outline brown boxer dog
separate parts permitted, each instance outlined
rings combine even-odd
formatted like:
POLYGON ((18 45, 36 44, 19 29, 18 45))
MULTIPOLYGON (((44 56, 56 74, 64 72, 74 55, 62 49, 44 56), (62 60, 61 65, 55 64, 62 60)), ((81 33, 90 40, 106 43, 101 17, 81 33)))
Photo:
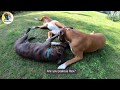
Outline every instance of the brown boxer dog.
POLYGON ((35 18, 35 20, 42 21, 43 23, 43 25, 41 26, 37 26, 34 28, 46 29, 46 28, 50 30, 52 30, 48 32, 48 39, 54 35, 58 34, 61 28, 62 28, 66 26, 64 24, 59 22, 59 21, 51 19, 51 18, 47 16, 43 16, 41 19, 35 18))
POLYGON ((93 52, 104 47, 106 41, 105 36, 101 33, 93 33, 95 32, 88 34, 84 33, 76 30, 75 29, 67 28, 62 28, 64 29, 60 31, 60 33, 59 37, 60 41, 64 42, 64 41, 68 42, 72 52, 75 56, 74 58, 67 61, 59 66, 58 69, 64 69, 69 65, 74 63, 82 59, 83 59, 83 53, 92 52, 93 52))
POLYGON ((31 59, 37 61, 56 61, 61 60, 59 59, 63 56, 61 55, 64 55, 66 46, 66 43, 59 43, 61 44, 57 43, 60 45, 54 46, 51 45, 55 45, 51 42, 59 35, 56 35, 52 37, 43 43, 38 43, 40 42, 36 43, 31 43, 30 40, 35 39, 34 37, 28 38, 28 33, 31 29, 30 27, 24 34, 24 35, 15 42, 15 50, 17 54, 23 57, 31 59))

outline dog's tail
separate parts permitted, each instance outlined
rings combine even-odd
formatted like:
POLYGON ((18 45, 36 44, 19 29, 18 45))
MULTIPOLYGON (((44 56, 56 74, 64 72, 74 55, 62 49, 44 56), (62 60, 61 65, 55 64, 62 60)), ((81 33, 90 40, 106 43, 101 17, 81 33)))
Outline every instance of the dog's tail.
POLYGON ((96 33, 95 32, 94 30, 91 34, 90 32, 91 35, 96 33))

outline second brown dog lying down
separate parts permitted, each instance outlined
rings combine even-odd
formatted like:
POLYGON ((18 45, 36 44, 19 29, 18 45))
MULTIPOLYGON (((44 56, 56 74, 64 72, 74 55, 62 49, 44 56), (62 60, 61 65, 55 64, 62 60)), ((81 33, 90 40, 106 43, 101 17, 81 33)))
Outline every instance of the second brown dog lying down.
POLYGON ((45 29, 46 28, 50 30, 48 33, 48 38, 53 37, 51 36, 55 35, 59 33, 61 28, 62 28, 66 26, 62 23, 56 20, 54 20, 47 16, 44 16, 40 19, 36 18, 36 20, 43 22, 43 25, 34 27, 36 28, 45 29))
POLYGON ((82 59, 83 59, 83 53, 89 52, 93 52, 104 47, 106 41, 105 36, 101 33, 93 33, 89 34, 83 33, 73 29, 69 28, 62 28, 64 29, 60 31, 59 39, 63 42, 66 42, 64 41, 68 42, 72 52, 75 56, 74 58, 67 61, 58 67, 58 69, 64 69, 69 65, 74 63, 82 59))
POLYGON ((65 49, 67 45, 66 43, 61 43, 57 46, 52 47, 51 44, 53 45, 55 44, 51 42, 59 35, 56 35, 52 37, 48 40, 43 43, 38 43, 40 42, 36 43, 32 43, 28 40, 33 39, 35 38, 32 38, 28 39, 28 33, 31 29, 30 27, 24 34, 24 35, 15 42, 15 50, 17 54, 23 57, 35 60, 36 61, 55 61, 57 62, 62 56, 63 54, 64 56, 65 50, 65 49))

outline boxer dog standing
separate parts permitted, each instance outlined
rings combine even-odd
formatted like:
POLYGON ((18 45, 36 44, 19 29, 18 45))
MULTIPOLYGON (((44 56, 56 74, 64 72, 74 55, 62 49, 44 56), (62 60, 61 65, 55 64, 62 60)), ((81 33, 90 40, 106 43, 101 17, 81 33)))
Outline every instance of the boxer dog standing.
POLYGON ((63 56, 61 55, 64 55, 66 46, 66 43, 61 43, 60 45, 52 47, 53 46, 50 46, 55 44, 51 42, 58 36, 58 34, 50 38, 48 39, 50 40, 48 40, 43 43, 38 43, 40 42, 36 43, 31 43, 30 40, 35 39, 34 37, 28 38, 28 33, 31 29, 30 27, 24 34, 23 36, 16 41, 15 46, 15 50, 17 54, 23 57, 35 60, 36 61, 56 61, 61 60, 59 59, 63 56))
POLYGON ((41 19, 35 18, 35 20, 42 21, 43 23, 43 25, 41 26, 37 26, 33 28, 47 29, 46 28, 50 30, 52 30, 48 32, 48 39, 54 35, 58 34, 60 32, 61 28, 64 28, 66 26, 64 24, 59 22, 60 21, 54 20, 53 21, 50 17, 46 16, 43 16, 41 19))
POLYGON ((72 64, 82 59, 83 59, 83 53, 92 52, 93 52, 104 47, 106 41, 105 36, 101 33, 93 33, 95 32, 88 34, 86 34, 70 28, 62 28, 64 29, 60 31, 60 33, 59 37, 60 41, 64 42, 64 41, 68 42, 72 52, 75 56, 74 58, 67 61, 59 66, 58 69, 64 69, 71 64, 72 64))

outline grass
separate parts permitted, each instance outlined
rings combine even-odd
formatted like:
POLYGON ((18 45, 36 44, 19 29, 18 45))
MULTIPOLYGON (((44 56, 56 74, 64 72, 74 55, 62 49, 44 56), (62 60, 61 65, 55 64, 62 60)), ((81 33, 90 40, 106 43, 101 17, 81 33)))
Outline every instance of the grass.
MULTIPOLYGON (((110 20, 106 19, 107 15, 98 12, 90 11, 39 11, 31 11, 27 12, 23 12, 15 15, 13 23, 12 23, 8 25, 4 24, 0 21, 0 78, 5 79, 116 79, 120 78, 120 37, 119 39, 120 33, 120 23, 118 22, 114 22, 110 20), (55 19, 63 23, 67 26, 71 26, 78 30, 79 30, 86 33, 90 33, 93 31, 97 32, 101 32, 105 34, 107 41, 105 47, 101 50, 92 53, 86 54, 84 54, 84 58, 81 61, 74 64, 68 68, 73 69, 77 70, 77 74, 47 74, 46 71, 48 69, 56 69, 58 66, 54 63, 40 63, 32 61, 22 58, 16 54, 13 47, 16 40, 18 38, 23 34, 26 29, 33 26, 42 25, 42 23, 38 22, 33 19, 35 17, 42 17, 43 15, 47 15, 54 19, 55 19)), ((29 33, 32 36, 37 35, 37 39, 34 41, 37 41, 44 42, 47 37, 47 30, 44 31, 42 30, 37 29, 29 33)), ((65 58, 66 60, 70 59, 74 57, 74 55, 68 49, 66 57, 65 58)))

